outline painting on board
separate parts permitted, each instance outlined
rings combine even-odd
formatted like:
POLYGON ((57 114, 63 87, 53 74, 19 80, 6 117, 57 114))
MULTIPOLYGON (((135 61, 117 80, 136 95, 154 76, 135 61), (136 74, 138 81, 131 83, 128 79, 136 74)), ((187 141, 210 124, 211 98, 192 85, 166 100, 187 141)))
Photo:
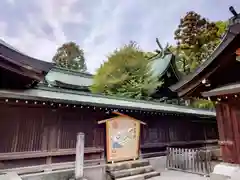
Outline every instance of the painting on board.
POLYGON ((129 118, 129 117, 120 116, 110 121, 107 121, 106 127, 107 135, 107 156, 108 162, 114 161, 119 161, 131 159, 137 159, 139 154, 138 152, 139 150, 139 141, 140 123, 137 121, 129 118))
POLYGON ((120 115, 120 116, 106 120, 105 119, 106 126, 107 150, 107 161, 110 162, 115 162, 127 160, 136 159, 139 157, 140 126, 141 122, 143 125, 144 123, 140 121, 125 115, 120 115))

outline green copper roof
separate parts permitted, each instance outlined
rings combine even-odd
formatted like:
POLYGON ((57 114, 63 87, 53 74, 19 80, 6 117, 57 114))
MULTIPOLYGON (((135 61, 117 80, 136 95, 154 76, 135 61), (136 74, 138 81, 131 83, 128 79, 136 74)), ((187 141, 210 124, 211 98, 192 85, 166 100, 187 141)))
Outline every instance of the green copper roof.
POLYGON ((151 62, 149 63, 151 71, 154 77, 161 77, 167 70, 171 62, 172 56, 172 54, 169 54, 164 57, 165 58, 160 57, 154 58, 156 59, 151 60, 151 62))
POLYGON ((182 113, 195 115, 204 116, 215 117, 217 113, 210 111, 197 109, 181 106, 167 104, 148 101, 134 100, 119 98, 88 93, 84 93, 79 91, 72 91, 58 88, 48 87, 39 87, 38 89, 20 90, 21 91, 11 90, 0 90, 0 97, 9 98, 28 99, 37 100, 41 100, 45 101, 47 100, 59 102, 68 102, 84 104, 91 105, 96 105, 106 107, 125 108, 141 110, 153 111, 157 111, 177 113, 182 113))
POLYGON ((61 82, 70 85, 82 87, 84 86, 87 87, 92 85, 92 75, 90 75, 86 73, 81 73, 73 72, 57 68, 53 68, 46 76, 45 79, 48 83, 49 84, 53 86, 57 86, 57 83, 55 82, 61 82))

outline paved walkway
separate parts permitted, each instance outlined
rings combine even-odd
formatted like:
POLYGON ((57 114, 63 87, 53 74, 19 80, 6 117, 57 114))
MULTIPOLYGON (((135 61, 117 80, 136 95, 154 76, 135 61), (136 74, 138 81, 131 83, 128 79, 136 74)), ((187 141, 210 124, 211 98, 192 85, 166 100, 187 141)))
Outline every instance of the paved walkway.
POLYGON ((161 173, 161 176, 152 178, 149 180, 209 180, 209 178, 207 177, 202 176, 194 174, 188 173, 177 171, 172 171, 168 170, 170 171, 165 171, 161 173))

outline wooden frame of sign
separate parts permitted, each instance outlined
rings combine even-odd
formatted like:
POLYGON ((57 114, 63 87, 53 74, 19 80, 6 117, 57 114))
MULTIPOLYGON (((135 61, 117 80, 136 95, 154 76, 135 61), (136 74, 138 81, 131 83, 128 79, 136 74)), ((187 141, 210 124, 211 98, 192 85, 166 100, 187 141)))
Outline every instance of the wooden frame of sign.
POLYGON ((141 124, 145 125, 147 124, 143 122, 124 114, 117 112, 112 112, 117 115, 119 116, 111 118, 99 121, 98 120, 98 124, 106 123, 106 138, 107 162, 116 162, 134 159, 134 160, 139 158, 139 149, 140 143, 139 145, 140 137, 140 126, 141 124))

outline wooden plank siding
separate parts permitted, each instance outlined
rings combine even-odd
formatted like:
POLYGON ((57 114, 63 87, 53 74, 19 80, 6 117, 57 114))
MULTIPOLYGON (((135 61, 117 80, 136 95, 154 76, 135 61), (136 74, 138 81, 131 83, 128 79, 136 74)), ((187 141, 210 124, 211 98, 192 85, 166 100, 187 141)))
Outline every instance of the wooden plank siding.
POLYGON ((1 120, 0 118, 0 168, 8 168, 15 167, 15 164, 26 165, 36 165, 37 161, 41 164, 45 164, 74 161, 76 141, 76 136, 77 132, 83 132, 86 134, 85 153, 85 159, 98 159, 102 158, 104 150, 104 127, 97 126, 97 120, 101 117, 97 117, 98 113, 81 112, 79 108, 73 109, 64 108, 52 109, 28 105, 2 105, 0 107, 1 120))
POLYGON ((219 143, 221 147, 222 157, 222 158, 224 162, 240 164, 240 155, 239 157, 240 149, 240 138, 239 134, 240 130, 240 113, 239 106, 236 102, 233 102, 229 103, 221 103, 217 104, 217 117, 220 140, 219 143))
POLYGON ((141 141, 141 146, 143 152, 153 151, 154 147, 158 152, 161 148, 165 148, 168 146, 182 146, 180 145, 187 146, 201 146, 206 143, 216 143, 218 136, 217 126, 216 122, 212 122, 208 123, 208 122, 195 121, 190 117, 185 116, 183 117, 170 116, 146 117, 145 115, 147 126, 142 126, 141 141))
MULTIPOLYGON (((61 106, 56 108, 42 105, 43 104, 28 104, 19 102, 12 104, 0 104, 0 169, 15 168, 25 166, 39 165, 61 163, 74 161, 75 155, 76 136, 77 132, 81 132, 85 133, 85 159, 87 160, 104 158, 105 140, 105 125, 98 125, 96 121, 110 117, 103 111, 86 107, 80 108, 69 108, 61 106)), ((215 143, 218 138, 218 134, 215 122, 211 123, 201 122, 201 118, 198 122, 194 122, 195 118, 186 116, 182 117, 171 115, 143 115, 137 113, 133 114, 127 114, 147 123, 147 126, 142 126, 140 145, 143 156, 161 152, 165 152, 168 146, 201 146, 207 143, 215 143)))

